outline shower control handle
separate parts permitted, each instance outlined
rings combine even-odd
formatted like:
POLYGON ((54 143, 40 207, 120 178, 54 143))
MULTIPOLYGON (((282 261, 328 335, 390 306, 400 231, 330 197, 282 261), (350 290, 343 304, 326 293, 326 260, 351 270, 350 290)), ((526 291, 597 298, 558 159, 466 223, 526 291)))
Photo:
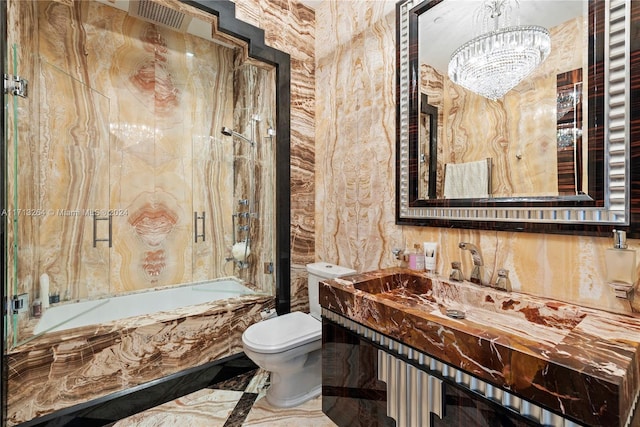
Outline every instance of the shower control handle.
POLYGON ((196 244, 198 242, 198 238, 202 238, 203 243, 206 239, 205 238, 205 211, 203 211, 201 217, 200 214, 199 216, 197 211, 195 211, 194 214, 194 240, 196 244), (198 221, 201 220, 202 222, 202 234, 198 234, 198 221))

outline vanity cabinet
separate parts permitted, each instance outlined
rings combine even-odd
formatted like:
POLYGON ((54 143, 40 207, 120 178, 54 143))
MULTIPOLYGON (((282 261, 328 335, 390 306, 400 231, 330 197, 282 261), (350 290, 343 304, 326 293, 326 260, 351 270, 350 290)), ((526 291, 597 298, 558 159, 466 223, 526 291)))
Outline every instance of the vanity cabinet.
POLYGON ((386 415, 386 384, 377 379, 377 348, 368 341, 349 330, 323 318, 322 335, 323 346, 322 353, 322 400, 323 412, 329 416, 338 426, 352 426, 391 427, 396 425, 395 421, 386 415))
MULTIPOLYGON (((467 282, 454 282, 429 273, 418 273, 405 268, 391 267, 321 282, 319 298, 325 323, 324 356, 325 393, 337 406, 341 396, 364 396, 362 389, 375 390, 377 412, 370 417, 380 420, 380 401, 387 400, 385 416, 395 419, 398 426, 418 426, 445 425, 494 426, 495 416, 505 426, 526 424, 560 427, 590 426, 615 427, 639 427, 640 377, 640 318, 615 314, 515 292, 507 292, 467 282), (332 322, 356 335, 337 341, 327 322, 332 322), (369 345, 376 349, 375 356, 360 349, 369 345), (450 315, 449 311, 462 312, 464 317, 450 315)), ((352 412, 363 420, 365 412, 356 401, 352 412)), ((326 407, 327 413, 332 416, 331 407, 326 407)))
POLYGON ((322 398, 323 412, 340 427, 363 426, 401 426, 408 425, 442 427, 454 426, 477 427, 527 427, 540 425, 509 409, 472 391, 434 370, 372 341, 340 324, 323 317, 322 384, 322 398), (403 384, 414 391, 404 395, 399 384, 403 384), (388 417, 388 411, 395 412, 394 418, 388 417), (387 382, 379 380, 380 376, 386 377, 387 382), (441 414, 436 414, 431 409, 441 414))

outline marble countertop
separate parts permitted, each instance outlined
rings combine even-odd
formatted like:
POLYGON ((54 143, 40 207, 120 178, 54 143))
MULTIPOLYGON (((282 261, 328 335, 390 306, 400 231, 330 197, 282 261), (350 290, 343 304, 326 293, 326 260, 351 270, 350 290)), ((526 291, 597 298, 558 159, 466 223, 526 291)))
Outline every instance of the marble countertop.
POLYGON ((506 292, 465 282, 453 282, 438 276, 402 268, 390 268, 323 281, 320 287, 320 304, 324 307, 428 354, 484 380, 581 423, 592 426, 625 426, 629 420, 640 390, 640 317, 622 315, 515 292, 506 292), (465 315, 464 319, 450 318, 446 313, 448 309, 461 310, 465 315))

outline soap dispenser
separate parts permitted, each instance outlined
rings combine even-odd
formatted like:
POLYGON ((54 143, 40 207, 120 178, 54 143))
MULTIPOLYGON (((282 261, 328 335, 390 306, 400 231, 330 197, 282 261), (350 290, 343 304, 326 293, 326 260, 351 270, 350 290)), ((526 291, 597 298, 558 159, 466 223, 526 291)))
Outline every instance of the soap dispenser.
POLYGON ((617 230, 613 230, 614 243, 612 248, 608 248, 605 253, 606 273, 607 282, 611 284, 618 284, 633 285, 636 280, 636 251, 628 248, 626 241, 626 232, 622 230, 617 230))
POLYGON ((425 255, 422 253, 420 245, 416 243, 414 246, 414 252, 409 254, 409 268, 414 270, 421 271, 425 271, 425 255))

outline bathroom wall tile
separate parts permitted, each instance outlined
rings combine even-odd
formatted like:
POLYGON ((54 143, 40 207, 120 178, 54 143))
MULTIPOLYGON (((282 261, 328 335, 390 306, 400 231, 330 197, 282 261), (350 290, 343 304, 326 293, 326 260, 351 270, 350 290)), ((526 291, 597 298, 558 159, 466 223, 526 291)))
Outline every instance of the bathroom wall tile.
MULTIPOLYGON (((11 11, 30 21, 29 28, 42 28, 37 40, 30 40, 26 31, 13 26, 11 38, 26 46, 38 44, 40 56, 25 55, 20 61, 35 93, 40 95, 26 111, 37 115, 30 123, 42 122, 38 137, 29 137, 29 126, 21 134, 22 139, 37 141, 34 150, 21 150, 20 207, 53 209, 54 214, 36 218, 23 218, 19 228, 22 249, 19 280, 24 292, 32 292, 40 273, 47 272, 64 298, 83 298, 232 274, 225 260, 233 243, 230 236, 232 206, 227 195, 219 189, 229 189, 227 176, 233 165, 217 160, 231 155, 231 145, 216 133, 205 141, 201 136, 232 123, 232 89, 233 49, 221 47, 213 51, 209 42, 193 37, 180 35, 127 17, 126 13, 97 2, 80 2, 75 12, 68 2, 34 2, 32 9, 27 2, 16 2, 11 11), (97 247, 73 252, 61 251, 61 247, 72 245, 92 246, 91 220, 84 217, 62 218, 58 210, 68 212, 78 208, 89 210, 115 208, 125 212, 124 217, 113 218, 114 248, 108 251, 106 243, 98 243, 97 247), (208 212, 206 227, 210 238, 219 236, 214 248, 191 244, 193 220, 192 204, 196 211, 208 212), (171 220, 171 230, 149 237, 139 225, 126 221, 139 212, 171 220), (217 111, 212 111, 202 93, 229 101, 217 111), (217 188, 202 200, 202 181, 217 188), (73 22, 78 14, 88 20, 81 31, 73 22), (28 262, 36 247, 44 248, 37 261, 28 262), (58 99, 70 95, 73 103, 59 103, 58 99), (154 80, 149 82, 146 72, 153 67, 154 80), (187 48, 195 53, 191 60, 183 54, 187 48), (104 278, 105 273, 113 277, 111 285, 104 278), (69 128, 70 132, 56 131, 57 127, 69 128), (198 180, 198 176, 208 176, 210 180, 198 180), (193 264, 195 273, 185 268, 193 264), (129 36, 119 33, 125 27, 129 36), (37 187, 24 184, 37 181, 37 187), (225 141, 226 149, 217 149, 225 141)), ((257 235, 255 253, 266 258, 255 261, 250 272, 252 284, 266 290, 274 289, 273 277, 261 274, 263 263, 273 259, 274 242, 262 243, 257 235)), ((259 180, 261 222, 266 225, 274 210, 273 188, 268 188, 259 180)), ((266 178, 273 177, 273 148, 264 143, 258 169, 266 178)), ((252 95, 266 97, 275 90, 273 82, 252 95)), ((259 115, 272 122, 273 104, 259 115)), ((273 70, 265 69, 266 81, 274 75, 273 70)), ((304 87, 314 87, 307 77, 304 87)))
MULTIPOLYGON (((236 218, 236 225, 250 225, 250 244, 249 267, 238 271, 238 275, 245 280, 253 282, 263 290, 272 292, 274 288, 273 276, 264 275, 264 263, 273 263, 275 254, 275 228, 274 216, 275 208, 275 159, 277 136, 271 137, 267 135, 267 129, 275 127, 275 70, 270 67, 258 67, 246 63, 234 69, 234 92, 236 96, 234 110, 233 126, 236 131, 250 138, 255 142, 255 146, 236 141, 234 161, 235 176, 233 185, 235 194, 244 195, 251 206, 242 207, 236 199, 234 207, 235 212, 250 211, 253 215, 251 220, 236 218), (265 230, 264 237, 260 238, 257 230, 265 230)), ((242 242, 247 240, 247 233, 236 231, 236 241, 242 242)))
MULTIPOLYGON (((291 265, 291 311, 302 311, 307 312, 309 311, 308 292, 308 275, 305 262, 304 265, 291 265)), ((309 260, 308 263, 314 262, 313 260, 309 260)))
MULTIPOLYGON (((234 50, 226 47, 211 48, 211 43, 199 38, 177 33, 128 17, 126 13, 97 2, 79 2, 77 14, 66 2, 37 2, 33 28, 40 28, 40 63, 32 67, 42 83, 41 115, 49 120, 42 123, 39 142, 42 177, 36 190, 42 194, 33 205, 69 209, 82 205, 87 209, 119 208, 129 214, 144 207, 142 218, 156 217, 173 218, 170 232, 149 237, 142 228, 121 218, 114 219, 114 249, 111 254, 101 253, 102 247, 75 255, 79 260, 99 255, 110 264, 113 286, 109 289, 108 280, 98 280, 89 284, 68 266, 77 264, 64 259, 54 244, 33 273, 24 271, 20 283, 29 283, 42 272, 50 272, 54 283, 68 298, 79 298, 233 274, 225 260, 231 250, 231 213, 236 207, 223 189, 234 187, 227 182, 233 164, 222 159, 231 158, 234 144, 216 132, 203 140, 212 130, 233 125, 234 50), (208 212, 205 227, 214 246, 192 245, 193 210, 208 212), (70 145, 102 150, 93 154, 67 155, 57 149, 70 145), (81 32, 73 23, 79 14, 87 18, 81 32), (71 94, 75 107, 53 101, 71 94), (212 110, 210 98, 228 101, 212 110), (73 133, 50 131, 66 125, 73 133), (76 189, 59 195, 55 192, 72 186, 76 189), (57 152, 58 159, 42 157, 57 152), (194 274, 182 267, 194 265, 194 274), (73 127, 78 112, 83 118, 73 127), (183 54, 187 50, 194 53, 193 58, 183 54)), ((256 232, 254 254, 262 256, 244 274, 257 286, 268 291, 273 288, 273 277, 260 274, 264 263, 273 259, 274 242, 264 244, 256 232)), ((249 98, 268 97, 275 91, 274 70, 267 67, 256 72, 247 83, 252 89, 249 98)), ((266 224, 274 209, 273 188, 266 187, 262 177, 258 177, 256 187, 260 194, 260 224, 266 224)), ((273 177, 273 146, 264 143, 259 151, 257 172, 269 179, 273 177)), ((63 240, 92 237, 89 228, 74 223, 64 229, 63 240)), ((274 105, 265 105, 257 114, 264 119, 265 127, 273 124, 274 105)), ((51 225, 40 239, 45 247, 53 242, 51 232, 59 230, 50 218, 51 225)), ((38 169, 24 168, 25 173, 33 178, 38 169)), ((258 104, 257 99, 245 99, 244 104, 258 104)), ((169 6, 186 7, 168 1, 169 6)), ((88 261, 83 271, 94 264, 88 261)))
POLYGON ((393 147, 395 143, 395 108, 393 71, 395 67, 395 56, 382 46, 394 46, 394 36, 395 10, 393 2, 322 2, 317 9, 318 16, 324 16, 317 29, 317 79, 316 102, 318 111, 316 149, 316 202, 323 205, 323 210, 316 213, 316 253, 320 259, 364 271, 392 262, 391 249, 402 241, 401 230, 393 225, 395 192, 394 180, 388 175, 394 167, 393 147))
MULTIPOLYGON (((6 267, 8 290, 18 294, 29 292, 38 282, 38 254, 39 228, 42 216, 32 215, 20 215, 15 209, 38 209, 39 185, 32 185, 39 182, 33 179, 33 170, 38 168, 42 160, 32 142, 37 140, 40 131, 32 126, 40 100, 33 96, 25 99, 12 100, 11 104, 7 104, 7 113, 17 107, 18 111, 17 119, 11 114, 6 114, 5 134, 7 163, 5 173, 9 179, 6 184, 6 204, 2 212, 8 224, 17 219, 21 226, 16 230, 11 226, 6 228, 6 234, 9 242, 16 238, 21 243, 17 246, 6 245, 7 260, 19 255, 24 261, 17 265, 17 276, 12 265, 6 267)), ((37 12, 34 5, 26 2, 18 2, 12 7, 7 7, 7 20, 16 23, 6 30, 18 40, 24 40, 27 47, 38 41, 33 29, 37 21, 37 12)), ((28 79, 30 91, 39 89, 39 80, 35 71, 38 65, 37 59, 30 50, 20 49, 18 45, 12 44, 7 41, 7 71, 19 69, 21 77, 28 79)), ((13 342, 19 338, 17 332, 12 330, 13 325, 7 325, 7 342, 13 342)))
MULTIPOLYGON (((56 250, 41 258, 40 272, 50 272, 54 285, 61 286, 61 294, 73 299, 192 280, 191 272, 182 267, 192 264, 190 237, 193 213, 180 207, 191 206, 192 156, 190 137, 184 138, 187 130, 195 131, 190 115, 182 112, 187 104, 199 104, 194 101, 200 75, 209 85, 212 76, 196 67, 199 59, 188 62, 184 54, 186 43, 193 46, 198 53, 203 53, 202 42, 194 37, 181 38, 170 32, 128 17, 121 11, 93 2, 81 3, 87 20, 83 31, 60 32, 65 28, 79 28, 71 23, 75 16, 66 4, 39 2, 42 75, 43 116, 55 121, 54 126, 41 125, 45 136, 50 129, 65 126, 72 130, 69 138, 58 136, 62 148, 71 144, 101 148, 104 152, 93 156, 110 165, 88 163, 90 157, 71 154, 68 161, 48 162, 54 167, 42 180, 43 205, 49 207, 96 209, 119 208, 144 221, 150 218, 171 218, 171 227, 164 233, 151 236, 140 225, 118 218, 114 221, 114 254, 110 264, 115 286, 109 289, 109 280, 87 281, 73 273, 74 269, 65 266, 83 264, 61 260, 56 250), (70 111, 65 104, 51 101, 71 94, 76 107, 70 111), (89 125, 86 130, 72 125, 79 112, 87 118, 80 121, 89 125), (65 199, 55 196, 56 189, 64 189, 65 199), (150 66, 154 75, 153 82, 147 81, 150 66), (63 122, 55 108, 70 118, 63 122), (62 182, 55 180, 59 176, 70 178, 62 182), (84 46, 84 51, 78 52, 75 46, 84 46), (111 195, 103 192, 111 186, 111 195), (47 84, 53 77, 56 84, 47 84), (100 121, 109 116, 110 122, 100 121), (102 123, 102 128, 91 124, 102 123), (67 87, 59 82, 69 82, 67 87)), ((64 228, 90 239, 90 222, 64 228)), ((91 251, 76 253, 77 261, 94 256, 91 251)), ((45 247, 52 239, 46 228, 41 240, 45 247)), ((40 142, 44 149, 55 146, 45 138, 40 142)), ((209 277, 220 276, 214 270, 209 277)), ((85 262, 84 271, 92 264, 85 262)), ((215 61, 215 54, 207 59, 215 61)), ((227 53, 227 61, 233 57, 227 53)))

